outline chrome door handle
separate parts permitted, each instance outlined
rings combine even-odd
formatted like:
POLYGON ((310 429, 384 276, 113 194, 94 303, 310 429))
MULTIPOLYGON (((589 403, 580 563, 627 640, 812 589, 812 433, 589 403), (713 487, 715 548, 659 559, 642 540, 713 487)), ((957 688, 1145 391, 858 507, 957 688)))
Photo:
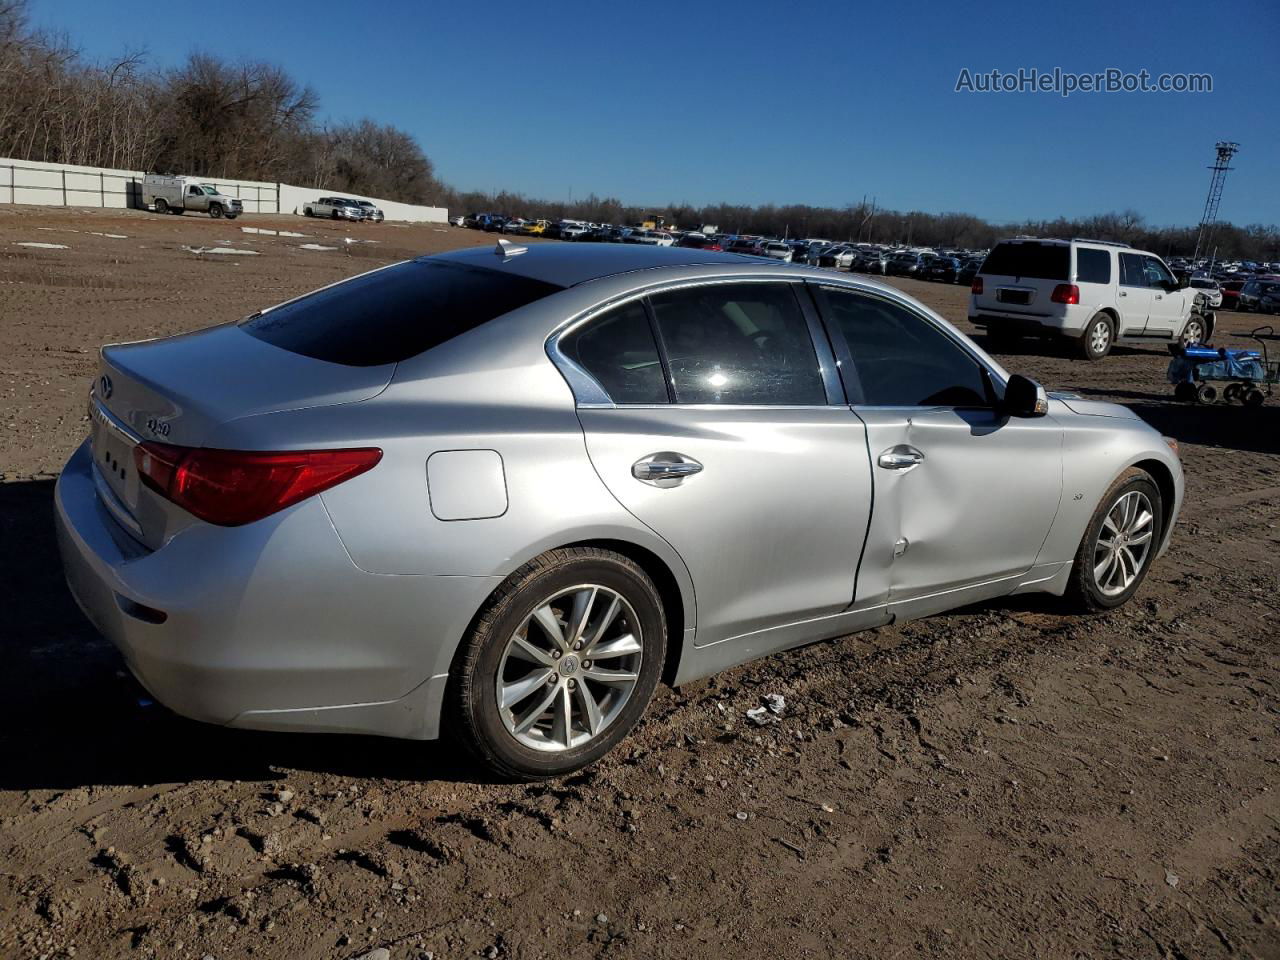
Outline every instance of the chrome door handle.
POLYGON ((898 446, 885 451, 878 457, 878 465, 883 468, 893 470, 908 470, 922 463, 925 459, 923 453, 910 447, 898 446))
POLYGON ((1161 294, 1156 294, 1155 296, 1154 294, 1154 299, 1158 300, 1163 299, 1163 295, 1161 294))
POLYGON ((1118 292, 1118 296, 1123 297, 1127 297, 1127 292, 1122 290, 1118 292))
POLYGON ((632 476, 640 481, 664 488, 675 486, 686 478, 702 471, 704 466, 696 460, 675 452, 665 451, 652 454, 634 463, 631 469, 632 476))

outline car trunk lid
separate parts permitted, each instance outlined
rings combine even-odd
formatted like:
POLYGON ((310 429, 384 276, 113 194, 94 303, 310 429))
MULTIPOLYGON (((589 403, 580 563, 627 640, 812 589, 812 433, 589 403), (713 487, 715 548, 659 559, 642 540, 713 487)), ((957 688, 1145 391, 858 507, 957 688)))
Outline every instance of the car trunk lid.
POLYGON ((390 381, 396 365, 350 367, 313 359, 270 345, 229 324, 174 338, 104 347, 90 402, 91 440, 97 490, 105 508, 138 540, 154 550, 192 519, 140 482, 134 460, 134 447, 149 441, 187 447, 201 447, 216 427, 231 420, 287 410, 354 402, 378 395, 390 381))

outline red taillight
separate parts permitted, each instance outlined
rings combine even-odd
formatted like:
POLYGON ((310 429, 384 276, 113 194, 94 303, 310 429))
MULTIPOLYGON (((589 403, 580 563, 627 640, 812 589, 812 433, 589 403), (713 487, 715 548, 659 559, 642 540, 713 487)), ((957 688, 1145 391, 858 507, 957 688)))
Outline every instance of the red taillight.
POLYGON ((971 293, 975 295, 979 295, 983 294, 984 287, 983 286, 983 279, 980 277, 975 277, 971 285, 971 293))
POLYGON ((1051 298, 1052 302, 1071 305, 1079 304, 1080 300, 1079 287, 1073 284, 1058 284, 1053 291, 1051 298))
POLYGON ((254 522, 366 471, 378 463, 383 455, 379 448, 262 452, 190 448, 147 442, 134 449, 135 464, 143 483, 204 521, 218 525, 233 526, 254 522))

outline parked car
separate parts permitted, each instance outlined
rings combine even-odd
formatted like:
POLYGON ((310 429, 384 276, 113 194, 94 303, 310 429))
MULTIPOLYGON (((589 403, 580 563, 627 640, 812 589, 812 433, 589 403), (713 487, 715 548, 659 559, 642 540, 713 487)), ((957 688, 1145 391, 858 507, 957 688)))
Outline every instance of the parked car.
POLYGON ((974 258, 965 261, 962 266, 957 278, 957 282, 964 284, 971 284, 981 267, 983 260, 974 258))
POLYGON ((150 206, 159 214, 171 213, 180 215, 187 211, 203 212, 215 219, 225 217, 233 220, 243 212, 241 200, 221 194, 215 185, 200 182, 190 177, 148 174, 144 176, 142 193, 143 203, 150 206))
POLYGON ((565 223, 560 225, 559 230, 559 238, 566 241, 573 241, 587 239, 591 231, 586 225, 579 223, 565 223))
POLYGON ((1239 292, 1237 298, 1236 309, 1243 312, 1259 312, 1262 298, 1280 288, 1280 276, 1264 276, 1254 278, 1244 283, 1239 292))
POLYGON ((888 257, 882 251, 868 250, 863 250, 854 262, 854 269, 861 272, 883 275, 887 272, 888 257))
POLYGON ((699 233, 690 233, 685 235, 676 242, 675 246, 684 248, 697 249, 708 251, 721 251, 722 247, 717 239, 708 237, 699 233))
POLYGON ((525 221, 520 227, 519 232, 524 235, 533 236, 540 236, 544 235, 550 225, 549 221, 543 219, 537 220, 525 221))
POLYGON ((758 255, 759 245, 757 240, 749 238, 738 237, 729 241, 724 247, 725 252, 749 255, 758 255))
POLYGON ((946 256, 939 256, 930 260, 924 271, 923 279, 952 283, 958 282, 963 266, 958 258, 946 256))
POLYGON ((1181 285, 1157 255, 1120 244, 1099 241, 1016 238, 1002 241, 993 248, 971 286, 969 321, 984 328, 994 343, 1025 335, 1066 337, 1075 341, 1083 358, 1096 361, 1107 355, 1115 342, 1144 343, 1179 342, 1185 345, 1207 340, 1213 329, 1214 315, 1197 310, 1195 291, 1181 285))
POLYGON ((353 200, 339 197, 322 197, 317 200, 305 203, 303 209, 304 215, 308 217, 320 217, 332 219, 344 219, 354 221, 362 221, 365 217, 365 210, 353 200))
POLYGON ((781 241, 767 241, 760 244, 758 250, 758 255, 786 263, 792 263, 793 252, 790 245, 781 241))
POLYGON ((886 274, 890 275, 912 277, 918 276, 926 261, 918 254, 908 252, 891 255, 886 265, 886 274))
POLYGON ((824 248, 817 254, 816 261, 817 266, 841 270, 851 269, 855 256, 854 249, 846 245, 836 244, 824 248))
POLYGON ((1220 308, 1224 302, 1221 288, 1218 282, 1207 277, 1199 276, 1191 276, 1188 285, 1204 299, 1205 306, 1212 309, 1220 308))
POLYGON ((1238 309, 1237 303, 1239 294, 1244 285, 1245 281, 1239 280, 1226 279, 1219 282, 1223 308, 1234 310, 1238 309))
POLYGON ((1126 407, 1054 394, 1004 369, 941 317, 897 290, 846 275, 684 248, 497 245, 396 263, 232 322, 176 337, 104 348, 90 401, 90 436, 69 459, 55 487, 56 529, 68 583, 80 605, 154 697, 186 717, 236 728, 367 733, 428 740, 448 732, 504 777, 532 779, 562 775, 604 756, 637 724, 661 678, 683 684, 771 652, 1016 593, 1068 594, 1079 610, 1115 609, 1130 600, 1169 541, 1185 486, 1174 446, 1126 407))

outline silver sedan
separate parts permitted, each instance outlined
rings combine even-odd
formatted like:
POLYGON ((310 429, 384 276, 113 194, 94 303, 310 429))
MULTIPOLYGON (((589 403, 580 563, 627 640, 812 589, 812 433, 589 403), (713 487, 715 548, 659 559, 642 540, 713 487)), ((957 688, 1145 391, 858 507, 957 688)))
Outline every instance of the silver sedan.
POLYGON ((866 279, 697 249, 588 244, 524 247, 499 245, 422 258, 377 270, 222 326, 170 339, 105 347, 89 401, 92 434, 68 461, 56 488, 57 523, 68 582, 84 610, 156 698, 186 716, 231 727, 367 733, 409 738, 459 737, 500 774, 520 779, 558 775, 599 759, 636 725, 659 681, 680 684, 785 648, 1020 592, 1066 593, 1080 610, 1108 610, 1129 600, 1165 547, 1184 495, 1175 446, 1122 407, 1055 394, 1006 371, 944 320, 898 290, 866 279))

